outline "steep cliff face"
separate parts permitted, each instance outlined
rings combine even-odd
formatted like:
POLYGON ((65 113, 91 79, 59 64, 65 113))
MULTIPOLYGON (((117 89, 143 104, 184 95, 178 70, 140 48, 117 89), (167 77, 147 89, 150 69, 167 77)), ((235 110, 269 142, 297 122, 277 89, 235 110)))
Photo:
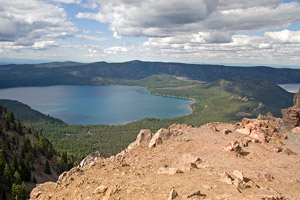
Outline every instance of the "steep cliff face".
POLYGON ((81 167, 74 168, 60 176, 57 182, 49 182, 38 186, 31 192, 31 199, 99 199, 103 200, 114 199, 147 199, 151 200, 156 199, 176 200, 185 199, 298 199, 300 195, 300 173, 299 169, 300 161, 300 133, 284 132, 279 132, 276 123, 282 120, 274 118, 272 120, 256 119, 245 119, 239 124, 212 123, 199 127, 192 127, 185 124, 175 124, 166 129, 161 129, 154 134, 147 130, 141 130, 136 140, 123 151, 115 156, 105 159, 96 154, 91 155, 81 167))

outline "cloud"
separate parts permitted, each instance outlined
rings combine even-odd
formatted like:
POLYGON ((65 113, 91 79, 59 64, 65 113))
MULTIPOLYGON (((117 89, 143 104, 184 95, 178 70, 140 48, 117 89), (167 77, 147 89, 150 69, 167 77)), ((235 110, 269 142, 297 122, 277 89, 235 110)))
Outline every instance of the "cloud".
POLYGON ((148 0, 143 1, 135 0, 93 0, 101 5, 97 13, 81 12, 77 14, 77 18, 84 18, 97 20, 101 22, 110 24, 110 30, 119 36, 143 36, 157 38, 197 34, 200 32, 206 35, 204 39, 206 42, 217 43, 231 42, 232 35, 239 33, 245 33, 263 31, 271 29, 288 27, 287 26, 300 20, 300 3, 295 2, 289 3, 284 3, 280 0, 255 0, 251 1, 229 0, 185 0, 187 1, 177 0, 162 1, 148 0))
POLYGON ((242 9, 254 7, 275 7, 282 3, 282 0, 253 0, 249 1, 233 0, 220 0, 219 3, 221 10, 232 9, 242 9))
POLYGON ((265 37, 269 38, 274 41, 277 42, 284 44, 300 44, 300 31, 296 31, 282 30, 284 31, 274 32, 265 32, 264 35, 265 37))
POLYGON ((84 39, 96 41, 104 41, 108 40, 108 38, 102 37, 91 36, 89 35, 83 34, 79 34, 74 37, 84 39))
POLYGON ((273 7, 260 7, 240 8, 224 10, 220 10, 214 13, 202 24, 205 28, 213 30, 231 31, 238 32, 253 32, 269 30, 269 29, 284 28, 300 20, 300 15, 298 14, 300 11, 300 3, 282 3, 277 6, 273 7))
POLYGON ((79 4, 83 1, 81 0, 51 0, 51 1, 60 3, 69 4, 79 4))
POLYGON ((296 43, 298 33, 289 34, 288 39, 279 41, 279 36, 272 36, 268 33, 262 36, 252 36, 247 34, 251 33, 262 32, 274 29, 282 29, 300 20, 300 3, 295 2, 289 3, 284 3, 280 0, 254 0, 250 1, 230 0, 193 0, 181 1, 177 0, 161 1, 147 0, 143 1, 131 0, 117 0, 113 1, 105 0, 93 0, 101 5, 96 13, 78 13, 77 17, 97 20, 103 23, 109 23, 110 29, 115 36, 145 36, 149 39, 141 45, 134 47, 127 46, 107 48, 103 53, 123 55, 122 47, 126 49, 126 54, 131 55, 133 59, 142 55, 147 59, 187 62, 228 63, 232 62, 268 64, 269 63, 294 63, 300 59, 296 56, 300 53, 297 44, 288 47, 283 45, 283 41, 296 43))
POLYGON ((42 1, 32 0, 16 0, 12 1, 2 1, 0 9, 0 43, 7 42, 11 43, 4 43, 17 46, 29 47, 30 46, 36 49, 40 47, 43 48, 49 45, 49 41, 53 41, 57 39, 63 39, 72 36, 73 33, 77 31, 77 29, 75 25, 67 20, 67 16, 64 9, 54 5, 48 4, 42 1))
POLYGON ((93 54, 97 53, 97 50, 90 48, 89 47, 88 52, 89 52, 93 54))
POLYGON ((262 65, 263 64, 267 65, 271 64, 296 65, 300 60, 300 45, 298 44, 287 45, 279 43, 275 43, 267 37, 263 36, 235 35, 232 36, 232 41, 228 43, 210 43, 205 41, 204 39, 206 35, 202 33, 187 37, 182 36, 159 38, 150 38, 145 42, 143 44, 143 51, 148 55, 155 56, 161 60, 170 61, 189 62, 212 63, 249 63, 262 65))
POLYGON ((80 4, 81 7, 91 9, 97 9, 99 7, 99 3, 98 5, 97 0, 86 0, 85 2, 80 4))
POLYGON ((112 47, 110 47, 104 50, 105 53, 110 54, 115 54, 123 52, 127 52, 128 50, 126 47, 116 46, 112 47))

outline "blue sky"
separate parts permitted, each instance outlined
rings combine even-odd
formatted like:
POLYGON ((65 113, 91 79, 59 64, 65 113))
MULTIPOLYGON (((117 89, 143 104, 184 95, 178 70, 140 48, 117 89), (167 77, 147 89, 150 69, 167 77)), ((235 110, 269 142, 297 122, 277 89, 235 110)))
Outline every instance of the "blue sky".
POLYGON ((51 61, 64 61, 93 62, 97 61, 118 62, 133 60, 182 62, 189 63, 203 63, 237 65, 241 64, 246 65, 299 66, 300 56, 300 2, 296 0, 206 0, 166 0, 162 1, 148 0, 28 0, 15 0, 11 1, 0 0, 0 62, 4 60, 22 60, 31 59, 51 61))

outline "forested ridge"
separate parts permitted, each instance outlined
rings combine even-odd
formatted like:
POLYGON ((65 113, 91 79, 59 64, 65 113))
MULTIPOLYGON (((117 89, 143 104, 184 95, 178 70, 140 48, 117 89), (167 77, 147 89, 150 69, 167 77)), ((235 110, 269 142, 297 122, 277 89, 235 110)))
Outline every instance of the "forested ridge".
POLYGON ((235 67, 219 65, 211 65, 191 64, 175 63, 153 62, 131 61, 130 62, 118 63, 97 62, 93 63, 85 63, 63 62, 48 63, 35 65, 31 64, 23 65, 0 65, 0 87, 3 88, 27 86, 71 85, 107 85, 112 83, 116 79, 136 80, 146 78, 153 75, 164 74, 172 75, 182 77, 187 77, 191 79, 205 81, 209 82, 221 79, 230 80, 236 78, 244 78, 268 80, 274 83, 292 83, 299 82, 300 78, 300 69, 274 68, 262 66, 254 67, 235 67))
POLYGON ((0 185, 0 199, 6 200, 4 199, 23 200, 28 199, 30 190, 38 183, 42 183, 48 181, 55 181, 60 173, 73 167, 76 165, 76 158, 69 153, 65 152, 59 152, 54 149, 52 144, 38 131, 27 127, 19 120, 15 116, 12 112, 8 112, 6 108, 0 104, 0 185))

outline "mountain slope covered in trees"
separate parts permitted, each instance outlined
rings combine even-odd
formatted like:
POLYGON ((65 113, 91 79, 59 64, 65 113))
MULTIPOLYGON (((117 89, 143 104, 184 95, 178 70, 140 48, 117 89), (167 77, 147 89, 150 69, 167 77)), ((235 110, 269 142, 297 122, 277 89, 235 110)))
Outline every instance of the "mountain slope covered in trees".
POLYGON ((21 121, 16 119, 12 112, 8 113, 6 108, 0 105, 0 185, 0 199, 9 199, 24 200, 28 198, 29 191, 38 183, 42 183, 48 181, 55 181, 61 172, 69 169, 74 166, 74 158, 69 154, 65 152, 60 153, 55 150, 50 142, 39 132, 29 128, 25 127, 21 121))
POLYGON ((241 78, 260 79, 267 80, 276 83, 292 83, 299 82, 300 78, 300 69, 294 69, 263 67, 234 67, 219 65, 209 65, 191 64, 173 63, 153 62, 131 61, 130 62, 118 63, 99 62, 86 64, 82 63, 65 62, 61 63, 49 63, 34 65, 30 64, 24 65, 0 65, 0 87, 4 88, 26 86, 38 86, 61 85, 105 85, 110 84, 112 79, 119 79, 136 80, 159 74, 167 74, 182 77, 187 77, 191 79, 210 82, 220 79, 230 80, 237 77, 241 78))

